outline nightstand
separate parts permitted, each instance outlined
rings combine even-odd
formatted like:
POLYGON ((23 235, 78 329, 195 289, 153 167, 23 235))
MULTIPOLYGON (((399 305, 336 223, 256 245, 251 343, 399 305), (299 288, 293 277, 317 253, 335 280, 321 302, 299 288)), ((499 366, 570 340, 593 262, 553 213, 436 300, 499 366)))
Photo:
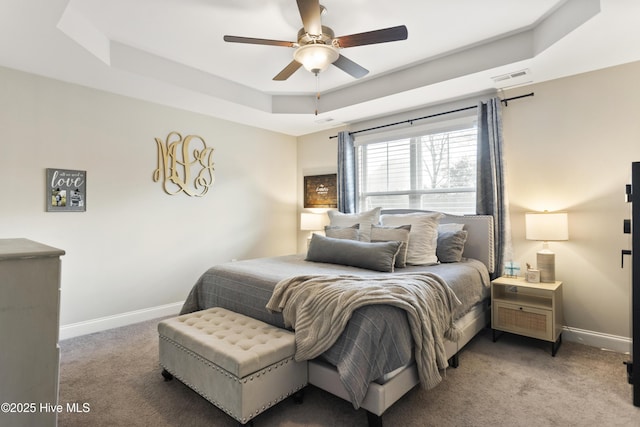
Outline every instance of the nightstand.
POLYGON ((499 277, 491 282, 492 321, 493 341, 497 340, 496 331, 508 332, 551 342, 552 357, 555 356, 557 351, 561 344, 562 327, 564 322, 562 306, 562 281, 556 281, 552 283, 531 283, 522 278, 499 277))

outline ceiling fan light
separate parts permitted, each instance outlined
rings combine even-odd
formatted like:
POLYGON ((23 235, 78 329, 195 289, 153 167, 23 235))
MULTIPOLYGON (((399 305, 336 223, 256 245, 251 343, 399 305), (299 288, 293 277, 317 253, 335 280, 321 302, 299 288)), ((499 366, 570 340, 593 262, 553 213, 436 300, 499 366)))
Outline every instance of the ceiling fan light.
POLYGON ((337 60, 339 56, 337 49, 329 45, 321 44, 308 44, 299 47, 294 53, 294 59, 303 65, 305 69, 313 73, 318 73, 325 70, 328 66, 337 60))

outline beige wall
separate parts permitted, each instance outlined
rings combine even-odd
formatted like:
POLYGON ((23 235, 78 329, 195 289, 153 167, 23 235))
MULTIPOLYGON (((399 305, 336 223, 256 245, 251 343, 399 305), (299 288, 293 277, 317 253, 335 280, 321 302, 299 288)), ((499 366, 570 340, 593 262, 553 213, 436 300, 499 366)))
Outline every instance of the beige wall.
MULTIPOLYGON (((303 188, 304 176, 331 174, 337 172, 337 138, 330 138, 345 128, 344 127, 331 130, 298 137, 298 192, 299 196, 298 203, 298 212, 308 212, 320 214, 324 214, 328 209, 306 209, 303 207, 304 203, 303 188)), ((297 251, 301 253, 306 251, 307 239, 310 232, 304 231, 298 231, 297 238, 297 251)), ((298 214, 297 229, 299 230, 300 226, 300 217, 298 214)))
POLYGON ((623 219, 630 217, 630 206, 624 202, 624 185, 630 183, 630 163, 640 160, 640 63, 634 63, 510 91, 505 95, 512 96, 532 91, 536 96, 513 102, 503 110, 506 162, 514 240, 514 257, 521 262, 535 262, 535 253, 541 245, 524 239, 524 212, 535 210, 565 210, 569 212, 570 241, 550 243, 552 250, 556 253, 556 277, 564 281, 565 315, 567 326, 617 336, 630 337, 630 258, 625 259, 626 268, 621 268, 621 249, 630 249, 630 237, 623 233, 623 219))
MULTIPOLYGON (((640 159, 640 62, 507 91, 504 95, 508 97, 534 92, 536 96, 510 102, 503 112, 507 180, 510 200, 515 262, 535 264, 535 254, 542 244, 524 239, 524 213, 533 210, 567 210, 569 214, 570 241, 550 243, 556 254, 557 278, 564 281, 564 303, 568 338, 597 345, 614 346, 618 349, 628 349, 630 333, 630 268, 620 268, 621 250, 631 247, 629 236, 622 233, 622 220, 629 217, 629 206, 624 203, 624 186, 630 181, 630 162, 640 159)), ((335 170, 335 154, 321 148, 333 146, 325 132, 299 138, 298 166, 299 176, 307 169, 335 170)), ((388 118, 388 122, 420 116, 429 110, 388 118)), ((440 107, 440 112, 455 107, 459 103, 440 107)), ((361 124, 352 126, 350 130, 367 127, 361 124)), ((299 183, 299 198, 302 191, 299 183)))
MULTIPOLYGON (((0 68, 0 178, 2 182, 0 237, 26 237, 67 250, 63 263, 61 324, 66 325, 181 302, 199 275, 210 265, 228 260, 304 251, 305 233, 297 231, 302 204, 302 178, 306 176, 336 172, 336 130, 295 138, 10 70, 0 68), (216 183, 206 197, 168 196, 150 179, 156 164, 155 137, 163 138, 172 130, 200 134, 215 150, 216 183), (88 207, 85 213, 46 213, 44 207, 46 167, 88 170, 88 207)), ((535 96, 512 102, 503 112, 507 174, 511 204, 515 261, 534 262, 539 243, 524 240, 524 212, 531 210, 568 210, 571 241, 550 244, 557 255, 557 277, 565 282, 565 318, 570 331, 577 331, 578 340, 589 334, 624 342, 630 335, 630 268, 620 268, 620 250, 631 247, 629 236, 622 233, 622 220, 629 217, 629 206, 623 202, 624 185, 630 181, 630 161, 640 160, 640 89, 637 78, 640 73, 640 62, 508 91, 506 97, 535 91, 535 96)))
POLYGON ((199 276, 212 265, 228 260, 293 253, 296 249, 297 190, 296 185, 296 138, 40 77, 0 67, 0 179, 2 186, 0 238, 25 237, 63 249, 67 252, 62 261, 62 296, 61 325, 68 325, 150 309, 152 317, 155 307, 182 302, 199 276), (200 135, 214 150, 216 181, 208 194, 200 198, 164 194, 160 183, 151 181, 157 162, 156 136, 164 140, 170 131, 200 135), (87 211, 80 213, 46 213, 45 208, 45 168, 81 169, 87 171, 87 211))

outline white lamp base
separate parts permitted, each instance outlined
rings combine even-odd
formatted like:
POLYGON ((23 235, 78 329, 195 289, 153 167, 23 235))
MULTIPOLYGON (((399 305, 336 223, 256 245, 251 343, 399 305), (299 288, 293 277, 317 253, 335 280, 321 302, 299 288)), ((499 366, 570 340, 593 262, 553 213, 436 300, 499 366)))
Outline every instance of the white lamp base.
POLYGON ((540 282, 549 283, 555 282, 555 254, 547 249, 543 249, 537 253, 537 268, 540 272, 540 282))

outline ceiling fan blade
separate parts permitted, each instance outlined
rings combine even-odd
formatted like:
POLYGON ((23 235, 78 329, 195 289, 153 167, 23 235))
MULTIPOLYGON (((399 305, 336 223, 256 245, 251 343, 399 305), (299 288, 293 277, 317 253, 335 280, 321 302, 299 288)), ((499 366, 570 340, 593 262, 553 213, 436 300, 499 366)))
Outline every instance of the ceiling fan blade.
POLYGON ((355 78, 360 78, 366 75, 369 71, 363 67, 351 60, 347 58, 342 55, 339 55, 338 59, 332 64, 349 74, 355 78))
POLYGON ((227 42, 240 43, 250 44, 269 45, 275 46, 296 47, 297 43, 286 41, 274 40, 258 38, 243 37, 226 35, 222 38, 227 42))
POLYGON ((406 26, 403 25, 394 27, 366 32, 344 36, 336 37, 334 41, 338 43, 338 47, 343 48, 389 42, 401 40, 406 40, 408 36, 408 32, 406 26))
POLYGON ((282 71, 273 78, 273 80, 278 81, 283 81, 287 79, 296 71, 302 66, 302 64, 294 60, 286 66, 282 71))
POLYGON ((302 20, 305 31, 309 34, 314 35, 322 35, 321 14, 320 5, 319 0, 297 0, 298 7, 302 20))

